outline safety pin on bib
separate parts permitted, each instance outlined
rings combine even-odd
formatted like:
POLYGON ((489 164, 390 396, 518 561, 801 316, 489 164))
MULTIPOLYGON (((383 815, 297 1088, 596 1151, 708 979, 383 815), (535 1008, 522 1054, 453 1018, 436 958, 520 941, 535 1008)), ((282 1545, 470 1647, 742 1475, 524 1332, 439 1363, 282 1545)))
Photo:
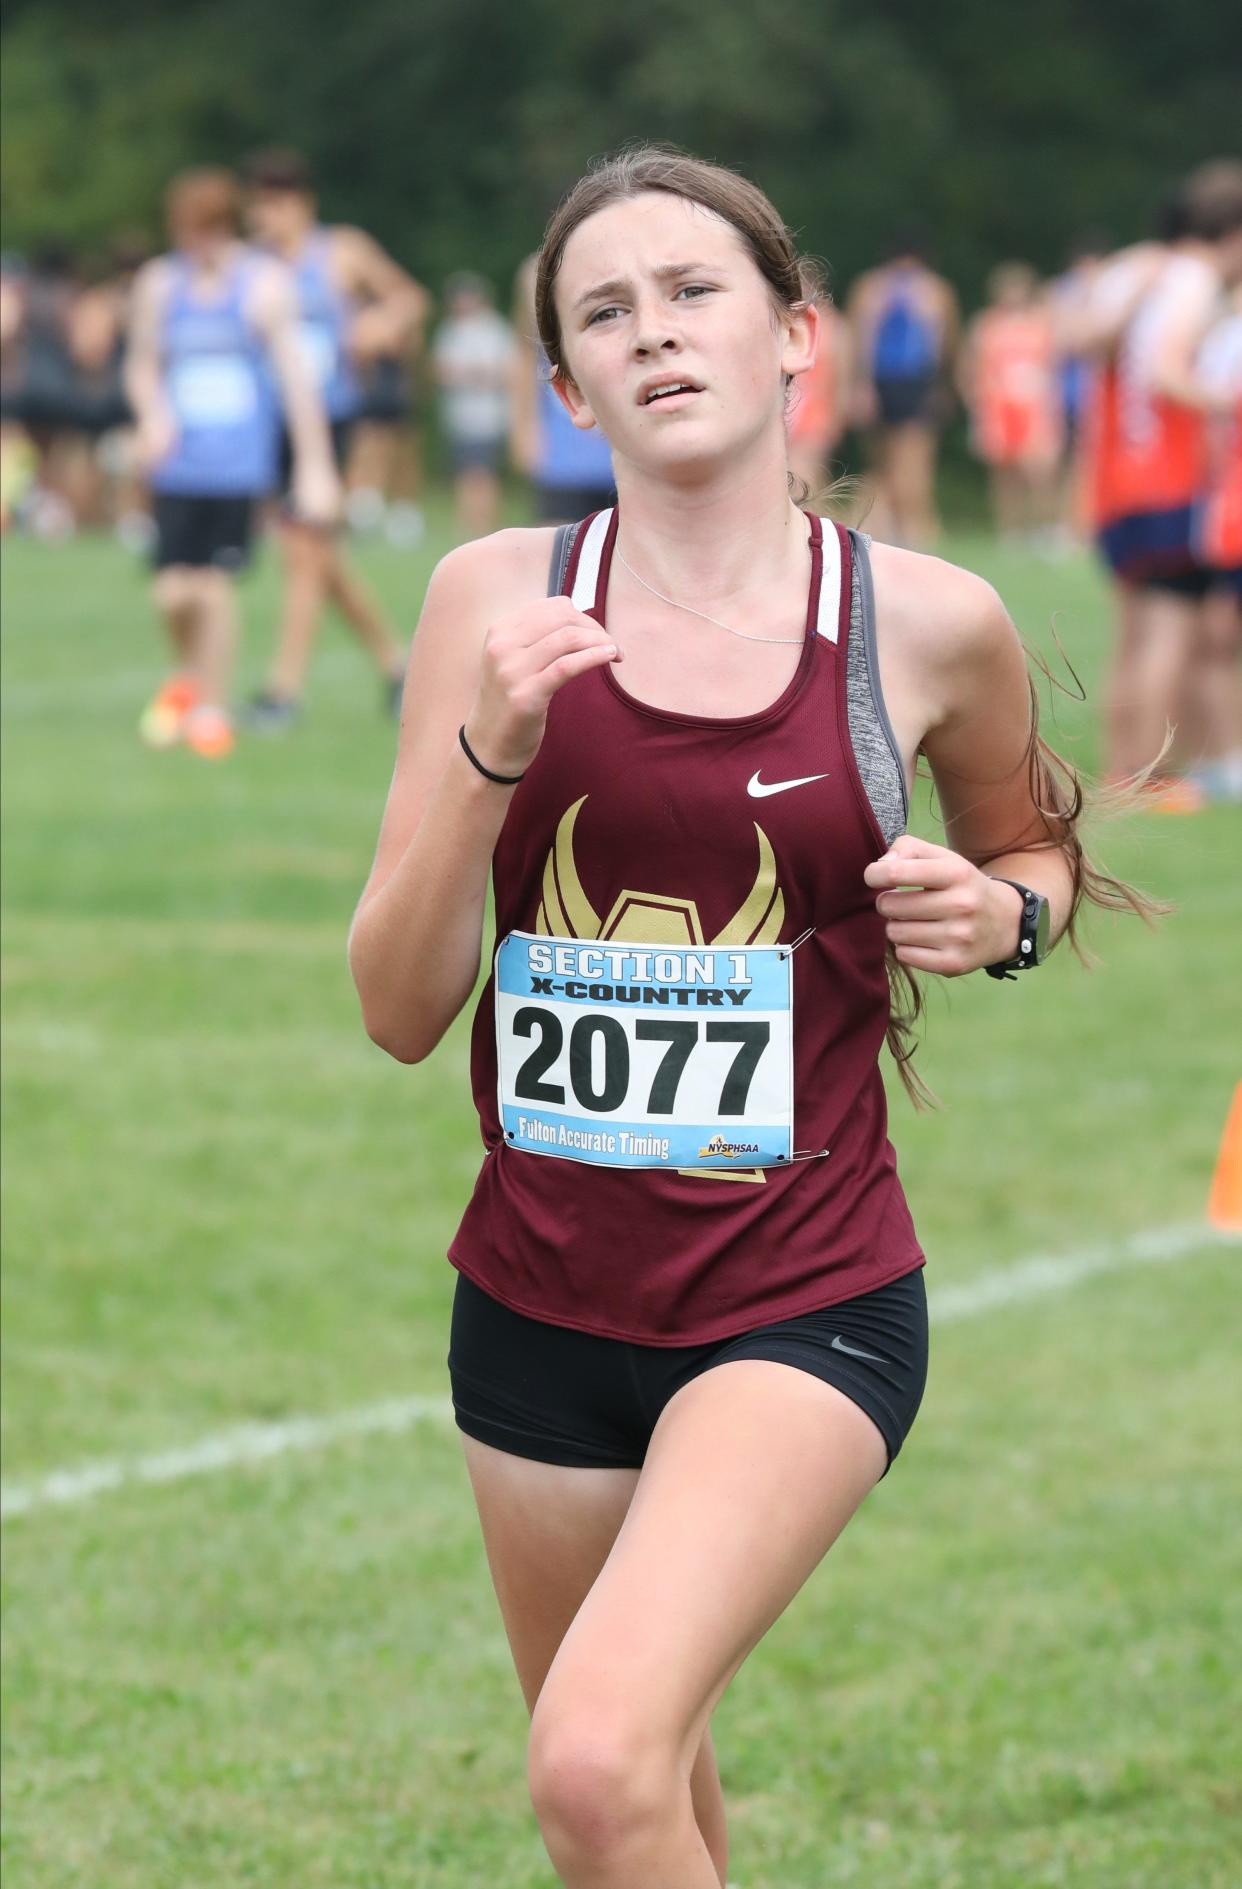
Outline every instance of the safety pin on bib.
POLYGON ((815 933, 815 926, 809 926, 789 946, 780 948, 780 955, 783 960, 792 956, 793 952, 815 933))
MULTIPOLYGON (((813 936, 816 928, 810 925, 787 947, 781 948, 781 958, 790 958, 795 950, 813 936)), ((829 1157, 830 1150, 825 1149, 821 1151, 793 1151, 790 1161, 810 1161, 829 1157)))

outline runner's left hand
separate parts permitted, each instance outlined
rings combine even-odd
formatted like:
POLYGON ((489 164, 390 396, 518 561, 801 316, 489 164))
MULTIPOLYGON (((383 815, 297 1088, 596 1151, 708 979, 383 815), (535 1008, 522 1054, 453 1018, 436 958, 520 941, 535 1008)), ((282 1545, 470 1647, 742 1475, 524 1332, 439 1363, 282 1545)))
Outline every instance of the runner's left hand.
POLYGON ((904 833, 893 842, 887 853, 864 869, 865 883, 879 891, 875 906, 886 922, 887 936, 899 961, 910 968, 956 977, 1012 957, 1017 947, 1023 901, 1013 887, 989 876, 952 850, 904 833))

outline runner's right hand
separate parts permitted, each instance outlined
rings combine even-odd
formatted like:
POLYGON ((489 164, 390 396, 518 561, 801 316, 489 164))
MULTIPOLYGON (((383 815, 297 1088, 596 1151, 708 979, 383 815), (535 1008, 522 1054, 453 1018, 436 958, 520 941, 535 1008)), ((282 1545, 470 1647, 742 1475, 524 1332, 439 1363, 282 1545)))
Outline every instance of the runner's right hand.
POLYGON ((342 502, 340 482, 333 466, 312 463, 295 467, 291 493, 295 515, 300 522, 327 530, 340 521, 342 502))
POLYGON ((135 443, 136 454, 141 470, 147 472, 155 470, 173 450, 178 440, 178 429, 175 417, 167 409, 160 407, 149 412, 141 418, 136 430, 135 443))
POLYGON ((548 705, 553 695, 572 678, 623 658, 612 636, 564 597, 542 598, 488 631, 483 650, 478 691, 466 722, 466 739, 481 762, 493 772, 515 775, 524 772, 534 759, 543 738, 548 705))

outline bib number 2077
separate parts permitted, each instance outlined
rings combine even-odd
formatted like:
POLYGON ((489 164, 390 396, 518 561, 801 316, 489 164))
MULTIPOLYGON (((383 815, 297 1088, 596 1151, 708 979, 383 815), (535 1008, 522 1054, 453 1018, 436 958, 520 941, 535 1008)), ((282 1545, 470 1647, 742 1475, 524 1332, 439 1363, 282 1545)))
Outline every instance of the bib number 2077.
MULTIPOLYGON (((755 1069, 772 1036, 770 1022, 638 1018, 633 1031, 636 1042, 668 1045, 653 1074, 645 1107, 649 1115, 674 1115, 679 1083, 697 1043, 737 1045, 736 1053, 723 1079, 716 1111, 720 1116, 743 1116, 755 1069)), ((574 1021, 569 1036, 568 1076, 574 1097, 583 1108, 601 1112, 614 1112, 628 1096, 631 1074, 629 1039, 623 1025, 611 1016, 586 1014, 574 1021)), ((527 1005, 514 1013, 513 1032, 521 1037, 539 1036, 539 1043, 517 1070, 514 1087, 519 1100, 566 1104, 566 1086, 541 1079, 560 1056, 564 1042, 564 1028, 556 1012, 527 1005)))
POLYGON ((788 1161, 792 1154, 792 987, 787 947, 688 950, 635 944, 594 944, 511 933, 497 951, 495 985, 499 1108, 506 1141, 512 1148, 611 1166, 753 1168, 788 1161))

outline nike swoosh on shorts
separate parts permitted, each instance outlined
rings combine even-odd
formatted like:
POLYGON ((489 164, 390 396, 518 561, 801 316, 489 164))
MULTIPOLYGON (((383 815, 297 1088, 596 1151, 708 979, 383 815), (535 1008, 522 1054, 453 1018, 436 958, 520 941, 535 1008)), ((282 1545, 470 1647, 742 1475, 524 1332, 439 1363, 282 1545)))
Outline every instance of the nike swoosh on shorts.
POLYGON ((852 1356, 875 1362, 885 1362, 885 1360, 875 1355, 849 1346, 837 1334, 831 1342, 831 1348, 852 1356))
POLYGON ((823 779, 829 776, 825 773, 767 784, 760 782, 760 769, 756 771, 747 784, 747 792, 751 797, 762 798, 823 779))

